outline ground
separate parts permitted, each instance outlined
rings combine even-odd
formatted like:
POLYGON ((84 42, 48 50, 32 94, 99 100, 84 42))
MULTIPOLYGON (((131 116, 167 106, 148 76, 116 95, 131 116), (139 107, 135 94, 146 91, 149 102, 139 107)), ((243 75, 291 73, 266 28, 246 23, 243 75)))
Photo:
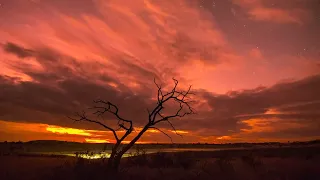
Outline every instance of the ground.
POLYGON ((86 179, 90 180, 111 179, 164 179, 168 180, 187 179, 248 179, 297 180, 320 179, 320 147, 313 147, 262 148, 246 150, 230 150, 207 152, 186 152, 166 153, 144 154, 135 157, 123 158, 119 174, 115 177, 107 173, 105 164, 107 160, 88 160, 79 158, 62 156, 34 155, 4 155, 0 156, 0 179, 5 180, 9 179, 16 180, 58 179, 79 180, 86 179))

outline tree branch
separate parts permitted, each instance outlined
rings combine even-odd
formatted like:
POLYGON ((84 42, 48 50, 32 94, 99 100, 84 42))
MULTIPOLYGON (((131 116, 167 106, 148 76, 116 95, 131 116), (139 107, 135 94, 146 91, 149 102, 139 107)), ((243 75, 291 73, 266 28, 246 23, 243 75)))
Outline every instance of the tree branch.
POLYGON ((161 86, 156 83, 155 79, 154 78, 154 82, 158 88, 158 96, 157 101, 158 99, 157 105, 149 115, 149 123, 153 126, 161 122, 165 121, 170 124, 171 127, 176 134, 182 137, 176 130, 172 123, 169 120, 178 117, 183 117, 187 115, 195 114, 194 110, 192 108, 189 103, 192 101, 187 101, 189 95, 193 93, 190 92, 192 86, 189 86, 188 90, 184 92, 185 91, 179 91, 177 90, 178 82, 177 80, 173 78, 174 84, 174 86, 172 90, 164 94, 162 91, 161 86), (173 101, 179 104, 179 108, 175 114, 171 115, 164 116, 161 112, 164 108, 164 104, 170 100, 174 100, 173 101), (183 109, 187 109, 188 110, 182 113, 183 109), (158 115, 160 119, 155 120, 158 115))
POLYGON ((95 110, 92 114, 96 115, 98 118, 103 116, 102 115, 108 112, 109 113, 115 115, 118 120, 117 124, 120 128, 114 129, 112 128, 99 121, 90 119, 86 116, 84 110, 82 114, 81 114, 77 112, 76 115, 79 118, 75 118, 67 117, 69 118, 76 121, 85 121, 101 125, 102 126, 108 130, 112 131, 113 134, 117 142, 116 144, 121 142, 132 132, 133 128, 133 124, 131 120, 128 120, 123 118, 118 114, 119 110, 117 106, 108 101, 98 100, 94 100, 95 105, 87 109, 94 110, 95 110), (119 130, 122 129, 126 130, 126 132, 119 140, 117 133, 115 132, 119 130), (125 123, 129 123, 129 126, 126 126, 125 123))
POLYGON ((78 119, 74 118, 68 116, 69 119, 71 119, 75 121, 84 121, 94 123, 104 127, 105 128, 112 132, 116 140, 118 141, 119 139, 117 135, 115 130, 112 128, 98 121, 87 118, 87 117, 84 111, 83 110, 82 114, 81 114, 77 112, 76 115, 76 116, 80 117, 78 119))
POLYGON ((92 109, 96 110, 96 111, 92 113, 98 116, 102 116, 102 115, 107 112, 112 114, 116 116, 118 120, 118 125, 119 127, 128 131, 132 131, 133 125, 132 121, 123 118, 118 114, 119 110, 117 106, 108 101, 98 100, 94 100, 94 103, 98 105, 96 105, 88 109, 92 109), (124 123, 123 122, 129 123, 129 127, 126 127, 124 123))
POLYGON ((105 113, 109 113, 114 115, 118 120, 117 124, 118 128, 114 129, 107 125, 103 123, 103 118, 100 123, 100 121, 94 120, 87 117, 84 111, 81 113, 76 113, 77 118, 67 117, 75 121, 85 121, 97 124, 112 132, 116 140, 116 142, 112 149, 112 153, 111 154, 108 162, 111 168, 119 166, 120 160, 124 153, 130 149, 141 137, 149 128, 155 129, 167 136, 173 143, 173 141, 170 135, 155 126, 157 124, 166 121, 171 127, 176 134, 182 137, 177 131, 173 124, 171 123, 171 119, 183 117, 187 115, 196 114, 190 105, 191 101, 188 101, 190 93, 191 87, 190 85, 187 91, 178 91, 177 89, 179 81, 173 78, 174 85, 171 91, 164 93, 161 85, 157 84, 156 79, 153 80, 158 89, 157 94, 157 100, 156 107, 151 111, 147 109, 149 120, 148 122, 136 136, 126 145, 122 147, 121 144, 134 130, 132 121, 122 118, 119 114, 119 110, 117 106, 108 101, 98 100, 94 100, 94 106, 88 109, 94 110, 93 115, 97 115, 97 118, 102 118, 105 113), (165 106, 171 99, 173 103, 178 103, 179 107, 175 113, 175 114, 168 115, 162 111, 166 108, 165 106), (123 129, 127 132, 120 138, 119 138, 116 132, 121 129, 123 129))
POLYGON ((152 126, 151 126, 148 128, 152 128, 157 130, 165 135, 169 138, 170 138, 171 142, 173 143, 172 137, 160 129, 156 127, 152 126))

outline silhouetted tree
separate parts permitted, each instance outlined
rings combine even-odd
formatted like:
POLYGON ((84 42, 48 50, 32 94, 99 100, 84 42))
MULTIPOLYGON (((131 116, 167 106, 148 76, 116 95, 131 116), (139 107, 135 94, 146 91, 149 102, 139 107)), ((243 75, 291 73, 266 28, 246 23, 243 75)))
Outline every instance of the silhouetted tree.
POLYGON ((148 121, 139 133, 127 144, 122 144, 122 143, 134 129, 132 120, 128 120, 123 118, 119 116, 119 111, 118 107, 114 104, 108 101, 100 100, 94 100, 94 107, 88 108, 94 110, 93 114, 99 117, 106 113, 110 113, 114 115, 118 120, 118 129, 115 129, 98 120, 94 120, 87 117, 85 111, 81 113, 76 113, 76 118, 70 118, 76 121, 84 121, 97 124, 112 132, 115 138, 116 142, 112 148, 112 152, 108 161, 108 168, 114 171, 117 171, 120 163, 121 158, 140 138, 148 129, 155 129, 167 136, 172 142, 172 138, 166 133, 157 127, 155 126, 160 123, 168 123, 176 134, 181 136, 176 130, 171 121, 173 119, 186 116, 187 115, 194 114, 194 111, 190 104, 191 103, 189 95, 193 93, 190 92, 191 87, 190 85, 187 91, 177 91, 178 81, 173 78, 174 86, 172 90, 168 92, 164 93, 161 86, 157 84, 154 78, 154 82, 158 89, 157 94, 157 103, 152 111, 148 111, 148 121), (179 105, 179 107, 175 113, 164 115, 163 110, 165 105, 171 101, 179 105), (118 130, 124 130, 125 132, 123 136, 119 137, 117 133, 118 130))

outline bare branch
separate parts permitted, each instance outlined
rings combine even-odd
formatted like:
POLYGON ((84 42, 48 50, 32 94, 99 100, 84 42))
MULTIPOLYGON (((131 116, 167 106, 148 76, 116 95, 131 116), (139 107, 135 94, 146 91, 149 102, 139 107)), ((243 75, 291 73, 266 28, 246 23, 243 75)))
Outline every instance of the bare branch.
POLYGON ((170 98, 177 102, 178 102, 180 107, 177 111, 176 114, 167 116, 163 116, 160 112, 160 111, 155 112, 158 113, 155 115, 159 115, 161 118, 161 119, 154 121, 153 120, 153 124, 156 124, 163 121, 177 117, 183 117, 187 115, 195 114, 194 110, 193 109, 190 105, 189 102, 185 101, 182 99, 180 99, 176 97, 172 97, 170 98), (182 111, 183 107, 187 107, 188 111, 183 113, 184 114, 179 113, 182 111))
POLYGON ((188 90, 186 91, 179 91, 177 90, 178 82, 177 80, 173 78, 174 84, 174 86, 172 90, 164 94, 163 94, 161 90, 161 86, 159 85, 155 82, 155 83, 158 88, 158 101, 157 105, 149 115, 149 122, 152 127, 158 123, 166 121, 171 127, 176 134, 182 137, 176 130, 170 120, 179 117, 183 117, 187 115, 195 114, 195 113, 190 104, 193 101, 188 101, 188 96, 192 94, 190 91, 192 86, 189 86, 188 90), (161 113, 164 108, 164 104, 169 100, 173 100, 175 102, 179 104, 179 108, 174 115, 164 115, 161 113), (160 119, 156 119, 156 117, 160 117, 160 119), (181 111, 186 110, 185 113, 181 111))
POLYGON ((98 117, 103 115, 103 114, 107 112, 112 114, 115 115, 118 120, 118 123, 119 127, 128 131, 132 131, 133 125, 131 120, 128 120, 123 118, 118 114, 119 110, 117 106, 108 101, 98 100, 94 100, 94 103, 98 105, 96 105, 88 109, 91 109, 96 110, 96 111, 92 113, 98 116, 98 117), (126 127, 124 123, 123 122, 129 123, 129 127, 126 127))
POLYGON ((154 124, 156 116, 159 114, 164 107, 163 107, 161 103, 160 106, 159 105, 156 111, 155 110, 153 117, 151 121, 152 124, 154 124))
POLYGON ((84 111, 83 110, 82 114, 81 114, 77 112, 76 115, 78 117, 80 117, 78 119, 74 118, 68 116, 69 119, 76 121, 84 121, 94 123, 104 127, 105 128, 112 132, 117 141, 119 140, 118 135, 117 137, 116 131, 112 128, 98 121, 87 118, 87 117, 84 111))
POLYGON ((150 128, 155 129, 167 136, 169 139, 170 137, 171 142, 173 143, 172 137, 160 129, 156 127, 152 126, 148 128, 150 128))
POLYGON ((141 137, 149 128, 155 129, 167 136, 171 141, 173 143, 171 136, 164 131, 154 126, 157 124, 166 121, 171 127, 174 132, 178 135, 182 137, 182 135, 178 133, 171 120, 175 118, 179 118, 183 117, 187 115, 195 114, 190 104, 193 101, 189 101, 189 95, 194 94, 190 92, 191 86, 189 87, 187 91, 178 91, 177 89, 179 81, 173 78, 174 86, 171 91, 164 93, 162 89, 161 85, 157 84, 155 77, 154 82, 158 89, 157 92, 157 103, 153 110, 146 109, 148 113, 149 121, 142 129, 127 145, 121 146, 121 143, 135 130, 133 127, 133 121, 122 118, 119 114, 119 110, 117 106, 108 101, 98 100, 94 100, 94 106, 88 109, 94 110, 93 115, 97 116, 97 118, 101 118, 101 121, 91 119, 87 117, 84 111, 81 113, 76 113, 77 118, 67 117, 75 121, 84 121, 94 123, 99 125, 111 131, 114 135, 116 142, 112 149, 110 157, 108 161, 108 167, 117 169, 119 166, 120 160, 124 153, 130 149, 141 137), (107 125, 103 123, 103 114, 109 113, 115 116, 118 120, 117 124, 118 128, 114 129, 107 125), (175 113, 170 115, 163 113, 166 103, 171 100, 173 103, 177 103, 179 107, 175 113), (116 132, 122 129, 125 129, 125 134, 120 138, 118 137, 116 132))
POLYGON ((157 97, 158 101, 159 104, 163 99, 163 95, 161 86, 156 83, 156 79, 154 77, 154 82, 158 89, 157 97))
POLYGON ((177 135, 181 136, 182 138, 182 135, 180 133, 179 135, 172 123, 168 120, 167 121, 170 125, 176 134, 177 135))
POLYGON ((156 82, 156 78, 154 78, 154 82, 158 89, 160 89, 160 87, 156 82))

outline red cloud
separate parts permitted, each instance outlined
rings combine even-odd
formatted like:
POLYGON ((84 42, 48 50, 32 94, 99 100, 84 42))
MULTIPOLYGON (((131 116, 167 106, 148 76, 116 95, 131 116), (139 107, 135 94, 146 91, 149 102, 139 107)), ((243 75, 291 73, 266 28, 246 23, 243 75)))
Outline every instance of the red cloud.
POLYGON ((293 23, 302 24, 303 22, 302 17, 299 12, 305 13, 304 12, 306 11, 300 10, 296 11, 292 10, 287 10, 275 8, 256 7, 254 8, 249 10, 248 14, 249 14, 251 19, 259 21, 268 21, 278 23, 293 23))
MULTIPOLYGON (((305 82, 311 87, 294 88, 277 91, 276 87, 232 92, 226 95, 221 95, 231 90, 251 89, 261 85, 269 87, 281 79, 302 78, 319 72, 316 56, 310 57, 311 47, 318 47, 309 40, 308 32, 317 32, 312 30, 304 32, 300 39, 293 36, 303 32, 299 29, 285 29, 292 26, 282 26, 273 34, 267 29, 275 27, 268 22, 265 27, 255 26, 255 22, 245 19, 247 23, 243 33, 240 27, 233 23, 242 18, 223 13, 211 6, 200 6, 185 0, 163 1, 138 0, 132 1, 120 0, 66 1, 39 1, 35 4, 28 1, 7 1, 0 10, 0 100, 0 115, 2 120, 41 123, 77 129, 93 129, 102 131, 99 127, 68 122, 63 116, 77 110, 82 106, 88 106, 97 97, 116 103, 124 116, 134 119, 138 128, 146 119, 146 107, 154 105, 152 99, 156 93, 152 79, 156 76, 160 83, 171 85, 171 78, 174 77, 180 80, 182 86, 192 84, 198 98, 199 117, 177 122, 176 127, 181 130, 186 138, 174 140, 192 142, 240 139, 238 129, 250 129, 250 127, 238 127, 237 121, 241 121, 233 116, 259 113, 267 108, 277 107, 283 104, 311 101, 319 97, 317 88, 318 81, 305 82), (297 47, 306 43, 299 40, 310 41, 310 48, 302 52, 307 55, 295 57, 297 47), (291 34, 280 40, 279 36, 289 30, 291 34), (292 101, 292 99, 306 96, 305 99, 292 101), (280 49, 287 52, 274 52, 280 49), (318 93, 310 93, 315 89, 318 93), (259 44, 259 49, 253 48, 259 44), (204 94, 211 94, 207 98, 204 94)), ((269 6, 263 0, 235 0, 246 12, 252 20, 282 23, 303 23, 305 14, 304 10, 269 6)), ((64 133, 5 131, 5 137, 17 140, 24 137, 30 139, 38 137, 82 141, 87 137, 79 136, 79 131, 69 130, 69 134, 64 133)), ((152 135, 144 137, 143 141, 168 141, 162 134, 154 132, 152 135)), ((17 130, 29 126, 11 127, 17 130)), ((98 141, 101 136, 89 138, 98 141)), ((299 131, 294 129, 284 135, 299 131)), ((309 131, 314 135, 318 135, 316 131, 309 131)), ((290 87, 289 83, 280 86, 290 87)), ((250 135, 243 136, 246 141, 250 135)))
POLYGON ((264 21, 278 23, 284 24, 289 23, 303 24, 304 20, 308 19, 308 12, 300 7, 296 8, 282 8, 274 6, 275 5, 268 1, 262 0, 233 0, 234 4, 238 5, 247 11, 247 13, 252 20, 260 21, 264 21), (271 6, 266 6, 267 3, 271 4, 271 6))

